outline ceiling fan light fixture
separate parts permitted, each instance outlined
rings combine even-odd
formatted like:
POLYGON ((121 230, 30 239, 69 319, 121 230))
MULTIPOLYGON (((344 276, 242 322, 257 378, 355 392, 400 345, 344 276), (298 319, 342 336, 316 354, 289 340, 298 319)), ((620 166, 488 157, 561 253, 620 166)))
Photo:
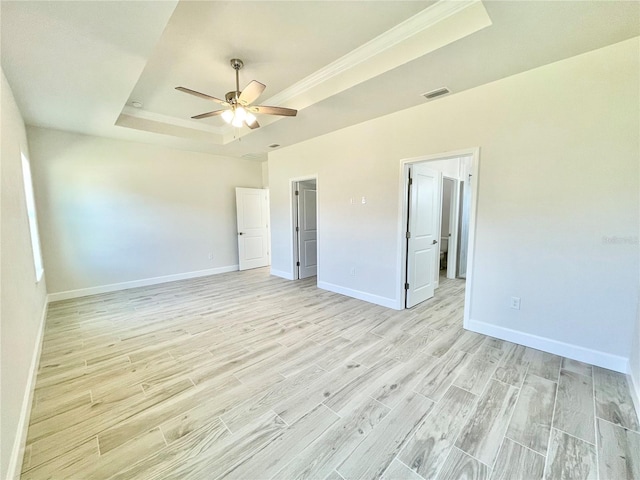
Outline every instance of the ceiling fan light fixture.
POLYGON ((243 107, 239 106, 235 108, 235 119, 242 123, 246 118, 247 116, 247 112, 243 107))
POLYGON ((246 115, 245 120, 247 124, 251 125, 255 123, 257 119, 251 112, 247 112, 246 115))
POLYGON ((233 121, 234 117, 234 114, 232 110, 225 110, 221 115, 221 116, 225 122, 229 124, 233 121))

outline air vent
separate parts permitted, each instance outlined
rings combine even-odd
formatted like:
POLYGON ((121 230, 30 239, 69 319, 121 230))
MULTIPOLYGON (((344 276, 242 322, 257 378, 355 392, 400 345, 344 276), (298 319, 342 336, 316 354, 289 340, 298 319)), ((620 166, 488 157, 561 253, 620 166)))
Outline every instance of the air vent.
POLYGON ((269 148, 276 148, 280 146, 280 144, 274 144, 276 143, 269 145, 269 148))
POLYGON ((450 93, 449 89, 445 87, 442 87, 435 90, 422 94, 426 99, 433 99, 450 93))

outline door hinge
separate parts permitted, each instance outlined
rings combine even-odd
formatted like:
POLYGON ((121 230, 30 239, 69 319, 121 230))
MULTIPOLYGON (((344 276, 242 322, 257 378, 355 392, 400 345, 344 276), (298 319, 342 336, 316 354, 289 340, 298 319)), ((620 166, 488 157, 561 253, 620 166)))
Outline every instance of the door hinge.
POLYGON ((409 283, 405 283, 404 285, 404 289, 407 290, 409 290, 409 283))
POLYGON ((410 232, 406 232, 406 238, 409 239, 411 238, 411 234, 410 232))
POLYGON ((296 197, 297 196, 299 195, 299 191, 296 190, 295 193, 296 197))
POLYGON ((408 183, 410 187, 412 185, 413 181, 412 177, 409 177, 409 183, 408 183))
POLYGON ((296 266, 300 267, 298 266, 300 266, 300 262, 298 262, 300 261, 296 262, 296 266))
POLYGON ((300 227, 296 226, 296 232, 299 232, 299 228, 300 227))

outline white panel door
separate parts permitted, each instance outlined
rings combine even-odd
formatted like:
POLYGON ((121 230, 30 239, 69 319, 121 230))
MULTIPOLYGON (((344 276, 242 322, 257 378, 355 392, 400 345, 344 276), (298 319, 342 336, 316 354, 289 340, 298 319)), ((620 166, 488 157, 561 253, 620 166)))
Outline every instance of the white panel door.
POLYGON ((263 189, 245 188, 237 187, 236 192, 237 222, 238 232, 239 269, 244 270, 266 266, 270 264, 269 247, 268 190, 263 189))
POLYGON ((316 199, 316 185, 315 181, 299 182, 298 191, 298 236, 299 268, 299 278, 305 278, 317 275, 317 234, 316 199))
POLYGON ((410 167, 409 205, 409 215, 408 219, 409 233, 407 243, 407 278, 406 307, 410 308, 434 296, 436 276, 439 272, 438 263, 439 245, 438 247, 440 215, 442 174, 421 164, 417 164, 410 167))

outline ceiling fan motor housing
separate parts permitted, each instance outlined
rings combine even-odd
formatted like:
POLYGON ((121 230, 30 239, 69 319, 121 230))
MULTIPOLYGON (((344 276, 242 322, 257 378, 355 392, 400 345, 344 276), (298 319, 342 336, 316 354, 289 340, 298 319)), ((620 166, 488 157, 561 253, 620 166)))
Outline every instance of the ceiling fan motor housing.
POLYGON ((226 102, 232 105, 236 105, 240 92, 238 91, 231 91, 227 93, 226 92, 225 98, 226 102))
POLYGON ((242 68, 244 65, 243 61, 239 59, 231 59, 230 62, 231 65, 234 70, 238 70, 242 68))

